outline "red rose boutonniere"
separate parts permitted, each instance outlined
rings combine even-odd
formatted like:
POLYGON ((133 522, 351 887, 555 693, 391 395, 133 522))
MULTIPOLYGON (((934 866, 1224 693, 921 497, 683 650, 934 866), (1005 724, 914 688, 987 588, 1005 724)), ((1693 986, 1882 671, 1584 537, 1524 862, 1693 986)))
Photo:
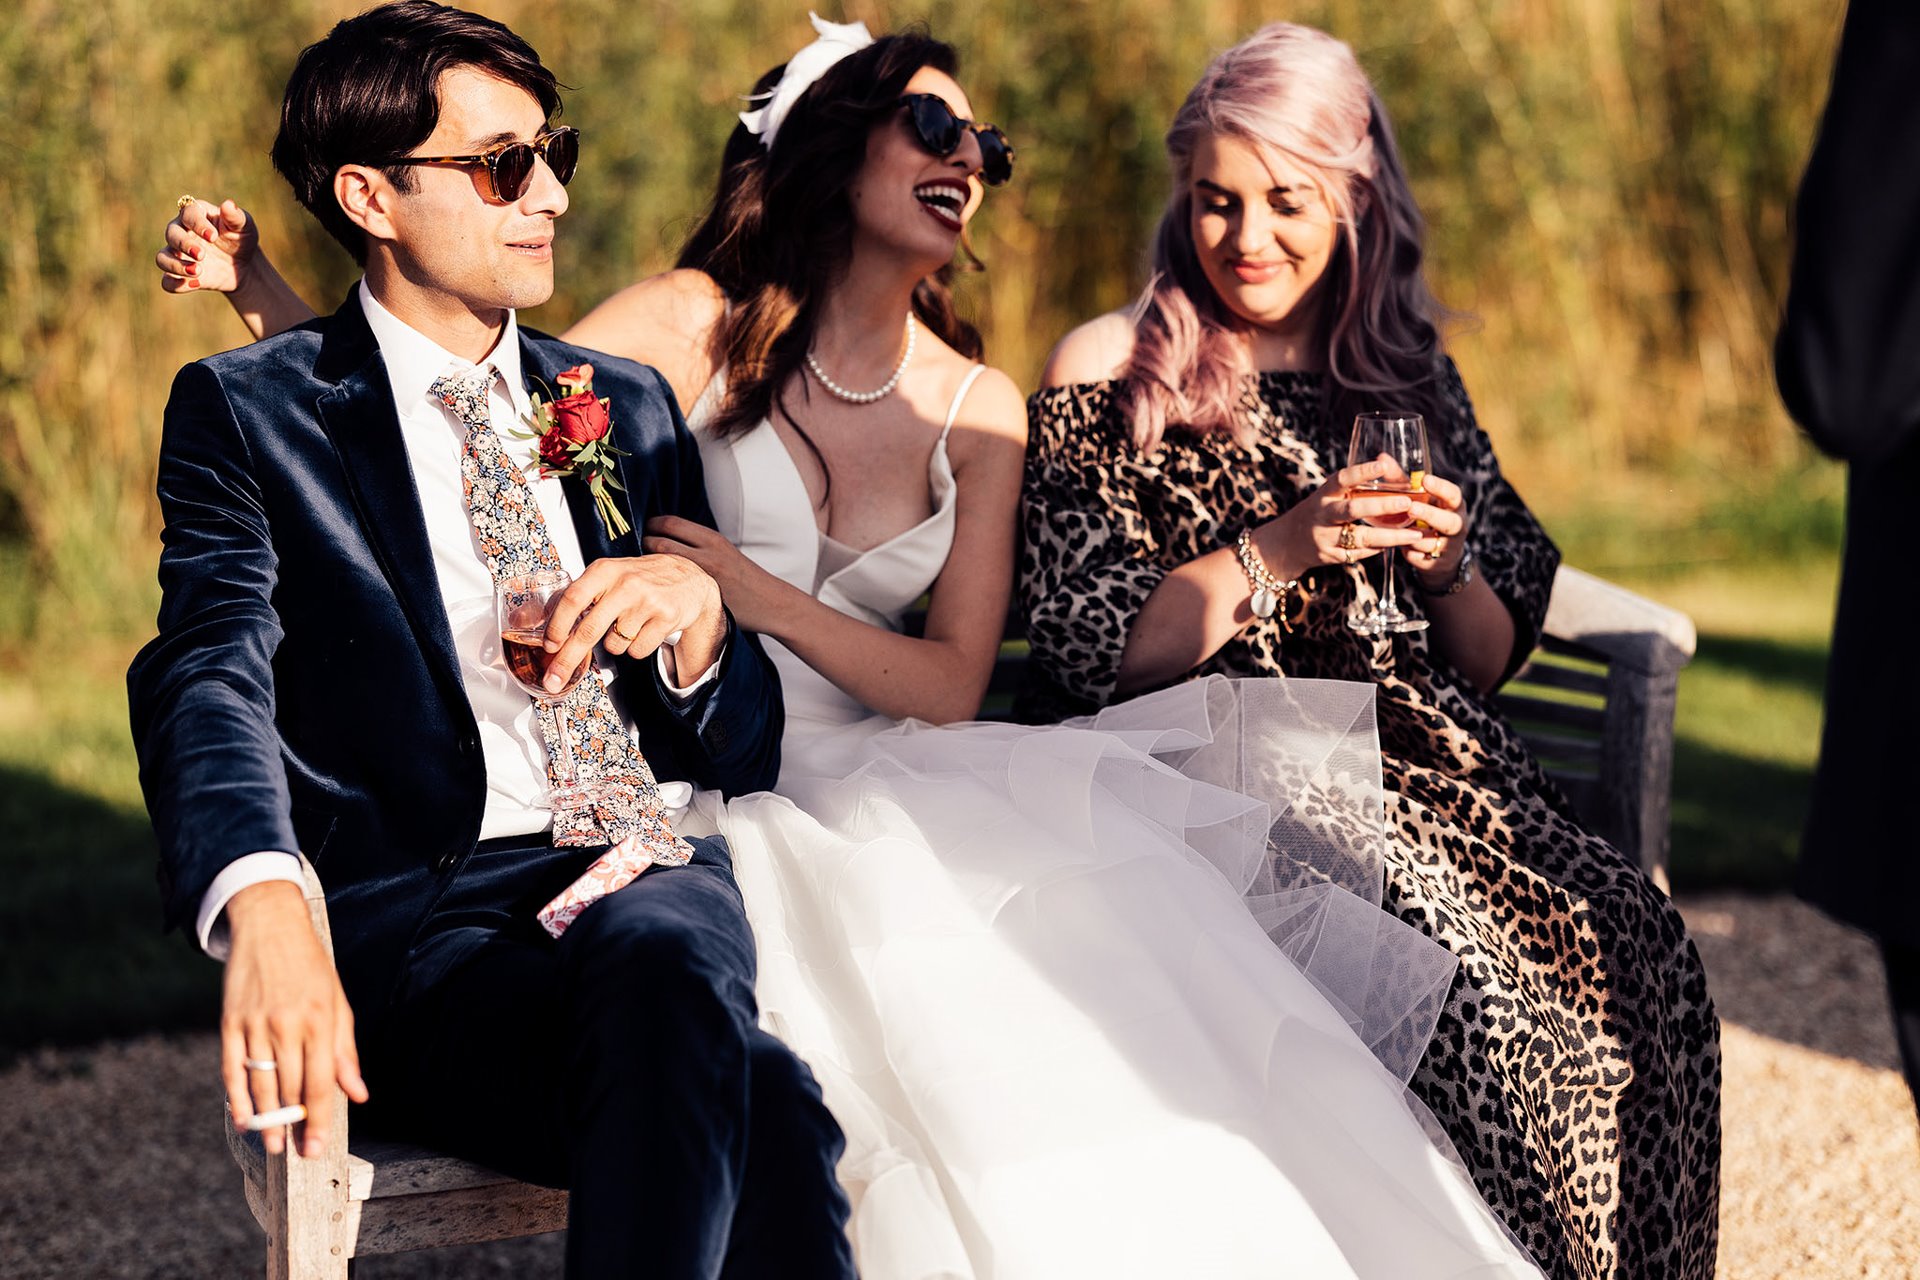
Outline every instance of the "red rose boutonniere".
POLYGON ((537 441, 538 457, 534 464, 544 478, 578 475, 584 480, 610 539, 631 530, 612 492, 624 489, 617 476, 617 459, 627 454, 612 445, 608 437, 611 425, 609 399, 596 397, 592 388, 593 366, 584 363, 556 375, 561 392, 544 400, 539 394, 532 395, 531 431, 515 434, 537 441))

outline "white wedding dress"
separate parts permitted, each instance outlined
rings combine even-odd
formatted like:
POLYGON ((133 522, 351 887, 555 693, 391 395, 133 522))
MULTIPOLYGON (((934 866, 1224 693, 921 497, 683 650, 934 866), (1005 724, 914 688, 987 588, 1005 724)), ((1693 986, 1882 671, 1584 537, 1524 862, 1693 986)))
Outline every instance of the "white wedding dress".
MULTIPOLYGON (((873 715, 775 641, 765 643, 783 681, 786 719, 780 792, 727 801, 703 794, 687 826, 724 833, 758 944, 762 1020, 810 1065, 849 1142, 839 1170, 854 1207, 849 1230, 865 1280, 982 1280, 1539 1277, 1422 1122, 1405 1089, 1453 972, 1451 956, 1379 908, 1382 811, 1371 686, 1325 682, 1216 680, 1177 687, 1062 728, 901 723, 873 715)), ((699 429, 713 388, 693 412, 718 528, 760 566, 848 615, 891 628, 937 577, 953 540, 956 489, 943 432, 929 462, 935 512, 922 523, 863 553, 823 536, 788 450, 769 423, 724 442, 699 429)))

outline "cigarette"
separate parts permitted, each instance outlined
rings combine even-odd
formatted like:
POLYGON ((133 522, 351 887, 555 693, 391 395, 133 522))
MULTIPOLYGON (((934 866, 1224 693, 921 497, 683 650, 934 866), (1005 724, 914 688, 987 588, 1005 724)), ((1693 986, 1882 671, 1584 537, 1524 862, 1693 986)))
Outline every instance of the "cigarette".
POLYGON ((252 1116, 245 1123, 246 1128, 255 1132, 305 1121, 307 1114, 303 1105, 295 1104, 252 1116))

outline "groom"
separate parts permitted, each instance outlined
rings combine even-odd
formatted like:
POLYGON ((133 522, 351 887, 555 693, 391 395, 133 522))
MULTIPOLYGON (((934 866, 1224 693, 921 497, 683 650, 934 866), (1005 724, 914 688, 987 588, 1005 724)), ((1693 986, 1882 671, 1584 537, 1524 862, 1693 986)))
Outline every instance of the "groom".
POLYGON ((555 940, 535 920, 617 841, 685 853, 665 826, 651 776, 739 793, 772 785, 782 721, 777 681, 755 639, 734 629, 711 578, 683 558, 641 554, 632 531, 610 535, 581 479, 525 478, 527 392, 590 360, 594 395, 608 401, 627 523, 669 513, 711 524, 696 451, 666 385, 653 371, 518 328, 515 311, 550 297, 554 224, 565 208, 578 135, 552 129, 557 83, 529 46, 497 22, 418 0, 348 19, 303 54, 288 85, 273 159, 305 207, 364 264, 365 278, 333 316, 182 370, 167 408, 157 482, 165 521, 160 629, 128 674, 143 784, 161 845, 166 915, 227 961, 222 1066, 235 1121, 290 1103, 308 1108, 292 1137, 315 1155, 337 1082, 387 1130, 571 1192, 569 1276, 851 1276, 845 1201, 833 1174, 842 1139, 804 1065, 756 1026, 752 941, 723 842, 695 839, 687 865, 657 865, 594 902, 555 940), (576 578, 553 618, 552 684, 603 649, 611 681, 590 675, 568 692, 554 722, 496 663, 495 580, 556 563, 576 578), (618 784, 605 804, 551 808, 546 729, 560 718, 573 725, 579 771, 618 784), (295 849, 306 852, 325 881, 339 968, 328 963, 303 907, 295 849))

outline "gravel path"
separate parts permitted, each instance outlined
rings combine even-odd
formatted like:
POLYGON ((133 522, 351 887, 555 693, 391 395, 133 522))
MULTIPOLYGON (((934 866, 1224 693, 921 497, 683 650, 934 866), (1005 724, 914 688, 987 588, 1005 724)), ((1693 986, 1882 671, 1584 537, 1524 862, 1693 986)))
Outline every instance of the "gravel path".
MULTIPOLYGON (((1888 1278, 1920 1275, 1920 1128, 1897 1066, 1875 948, 1789 899, 1701 895, 1681 901, 1706 962, 1723 1021, 1726 1056, 1721 1276, 1725 1280, 1888 1278)), ((0 1076, 0 1275, 9 1279, 258 1276, 264 1252, 216 1126, 215 1041, 197 1035, 110 1043, 84 1050, 41 1052, 0 1076)), ((558 1277, 558 1238, 368 1259, 357 1271, 361 1280, 487 1276, 558 1277)))

